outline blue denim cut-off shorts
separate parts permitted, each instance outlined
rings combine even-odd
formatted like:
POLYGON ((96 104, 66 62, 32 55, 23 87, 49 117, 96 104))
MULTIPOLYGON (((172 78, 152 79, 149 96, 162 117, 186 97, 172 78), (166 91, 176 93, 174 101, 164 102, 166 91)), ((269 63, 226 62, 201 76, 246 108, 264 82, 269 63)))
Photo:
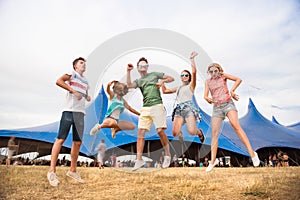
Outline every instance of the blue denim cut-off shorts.
POLYGON ((66 139, 69 133, 71 126, 72 126, 73 141, 76 141, 81 142, 82 140, 84 128, 84 114, 80 112, 74 112, 64 111, 62 114, 61 120, 60 121, 60 125, 57 139, 66 139))
MULTIPOLYGON (((188 105, 184 105, 181 107, 180 105, 176 105, 178 106, 174 109, 173 113, 175 117, 180 117, 184 119, 184 123, 185 122, 185 118, 186 118, 192 115, 196 117, 194 118, 198 121, 202 121, 201 120, 200 114, 198 109, 194 108, 193 109, 194 105, 193 107, 188 105)), ((172 117, 172 122, 173 120, 173 115, 172 117)))
POLYGON ((228 102, 224 103, 219 106, 214 105, 213 108, 212 118, 213 117, 218 117, 224 119, 225 119, 226 116, 228 112, 233 110, 237 111, 237 110, 233 101, 228 102))

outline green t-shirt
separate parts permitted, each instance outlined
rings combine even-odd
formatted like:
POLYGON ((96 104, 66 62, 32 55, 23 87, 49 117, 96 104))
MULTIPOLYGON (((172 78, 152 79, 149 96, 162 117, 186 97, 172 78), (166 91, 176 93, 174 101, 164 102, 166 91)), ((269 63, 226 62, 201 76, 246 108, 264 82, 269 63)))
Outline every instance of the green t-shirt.
POLYGON ((148 107, 159 104, 162 104, 162 100, 160 92, 160 89, 156 87, 156 83, 158 83, 158 80, 163 78, 164 73, 160 72, 153 72, 149 73, 144 77, 139 78, 134 81, 140 89, 143 95, 143 105, 144 107, 148 107))

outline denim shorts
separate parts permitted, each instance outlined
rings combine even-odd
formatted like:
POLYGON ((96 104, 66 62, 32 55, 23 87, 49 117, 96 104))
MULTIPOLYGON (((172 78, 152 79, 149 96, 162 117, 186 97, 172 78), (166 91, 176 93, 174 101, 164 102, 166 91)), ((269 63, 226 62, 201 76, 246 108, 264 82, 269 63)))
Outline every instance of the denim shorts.
POLYGON ((213 108, 212 118, 213 117, 218 117, 224 119, 225 119, 226 116, 228 112, 233 110, 237 111, 237 110, 233 101, 228 102, 224 103, 219 106, 214 105, 213 108))
POLYGON ((84 114, 80 112, 76 112, 64 111, 62 114, 61 120, 60 121, 60 125, 57 139, 66 139, 69 133, 71 127, 72 125, 73 141, 77 141, 81 142, 82 140, 84 128, 84 114))
POLYGON ((179 107, 176 107, 175 111, 175 115, 173 116, 177 117, 180 117, 184 119, 189 116, 194 115, 193 109, 192 108, 188 106, 184 106, 181 110, 179 107))

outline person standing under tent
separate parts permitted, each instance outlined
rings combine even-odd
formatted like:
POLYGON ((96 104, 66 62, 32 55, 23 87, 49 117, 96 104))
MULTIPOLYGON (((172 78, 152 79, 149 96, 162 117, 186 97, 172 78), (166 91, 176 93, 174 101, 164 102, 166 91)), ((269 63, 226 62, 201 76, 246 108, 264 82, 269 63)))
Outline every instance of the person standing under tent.
POLYGON ((207 72, 210 74, 210 78, 205 81, 204 98, 208 103, 213 104, 213 110, 211 122, 212 131, 211 148, 211 161, 206 169, 206 172, 210 172, 214 166, 218 165, 219 161, 216 157, 218 145, 218 137, 220 130, 221 125, 226 116, 228 118, 231 125, 237 134, 240 139, 246 147, 250 156, 255 167, 259 166, 260 162, 258 155, 253 150, 249 140, 246 134, 240 125, 238 117, 238 113, 234 103, 232 99, 239 101, 239 96, 234 92, 241 83, 241 79, 235 76, 225 73, 220 65, 216 63, 213 63, 208 66, 207 72), (227 81, 228 80, 235 81, 230 91, 228 90, 227 81), (212 95, 209 98, 209 92, 212 95))
POLYGON ((59 181, 56 175, 56 165, 57 161, 61 148, 67 137, 69 133, 71 126, 72 128, 73 140, 71 151, 71 165, 69 170, 66 175, 74 179, 80 183, 84 183, 84 179, 81 179, 80 174, 76 171, 77 161, 82 140, 84 128, 85 101, 89 101, 92 99, 88 94, 88 89, 89 87, 87 79, 83 75, 86 70, 86 62, 84 58, 80 57, 73 61, 73 71, 65 74, 60 77, 56 82, 56 84, 67 91, 66 104, 64 109, 62 115, 60 122, 58 135, 52 148, 51 155, 51 161, 50 168, 47 174, 48 180, 51 186, 58 186, 60 182, 59 181))
POLYGON ((106 144, 105 144, 103 139, 101 139, 99 144, 97 148, 95 149, 98 151, 97 158, 98 165, 99 169, 104 169, 104 161, 105 153, 107 149, 106 144))
POLYGON ((15 141, 15 136, 10 136, 10 138, 7 145, 8 149, 7 152, 8 156, 7 154, 6 165, 6 167, 9 167, 11 163, 12 156, 13 156, 15 152, 18 147, 19 146, 15 144, 14 139, 15 141))

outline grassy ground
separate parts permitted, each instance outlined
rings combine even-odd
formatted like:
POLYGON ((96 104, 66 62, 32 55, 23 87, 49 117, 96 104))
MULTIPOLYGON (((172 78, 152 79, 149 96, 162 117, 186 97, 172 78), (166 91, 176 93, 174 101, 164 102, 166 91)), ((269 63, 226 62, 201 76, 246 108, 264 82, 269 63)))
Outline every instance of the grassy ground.
POLYGON ((210 173, 206 173, 204 168, 170 168, 162 170, 142 169, 132 174, 129 169, 118 170, 111 168, 106 168, 100 171, 96 168, 78 168, 82 178, 87 182, 83 184, 79 184, 65 175, 68 169, 67 167, 58 167, 56 172, 61 183, 58 187, 53 187, 49 185, 46 177, 48 166, 12 166, 7 169, 4 165, 0 165, 0 199, 84 199, 88 200, 109 199, 140 199, 144 200, 161 199, 231 199, 300 199, 300 167, 272 168, 216 168, 210 173))

